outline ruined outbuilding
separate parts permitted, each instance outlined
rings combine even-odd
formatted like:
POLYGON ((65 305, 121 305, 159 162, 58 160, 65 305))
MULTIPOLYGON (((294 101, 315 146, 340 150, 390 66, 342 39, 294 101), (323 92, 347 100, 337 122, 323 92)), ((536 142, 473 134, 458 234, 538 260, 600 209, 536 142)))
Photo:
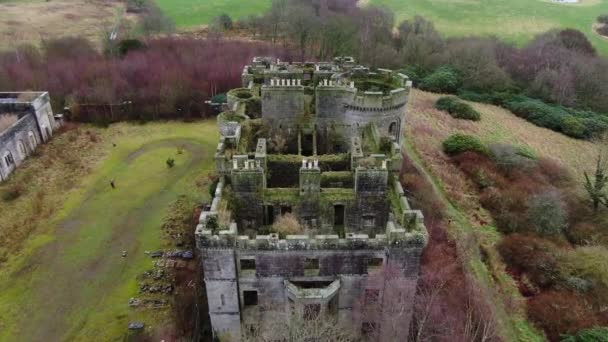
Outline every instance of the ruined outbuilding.
POLYGON ((398 178, 402 163, 401 140, 411 83, 405 75, 384 69, 371 70, 357 65, 352 58, 338 58, 330 63, 289 63, 258 57, 242 70, 242 87, 229 91, 227 109, 217 117, 221 139, 214 155, 219 179, 211 205, 202 213, 196 231, 197 246, 201 253, 211 324, 215 335, 237 341, 245 332, 268 328, 267 320, 275 320, 277 311, 284 320, 324 318, 352 331, 381 340, 407 339, 422 251, 428 241, 421 211, 411 209, 398 178), (297 230, 286 232, 280 224, 290 215, 297 219, 297 230))
POLYGON ((52 110, 49 96, 47 92, 0 92, 0 181, 5 180, 36 148, 39 144, 50 139, 58 124, 55 120, 52 110))

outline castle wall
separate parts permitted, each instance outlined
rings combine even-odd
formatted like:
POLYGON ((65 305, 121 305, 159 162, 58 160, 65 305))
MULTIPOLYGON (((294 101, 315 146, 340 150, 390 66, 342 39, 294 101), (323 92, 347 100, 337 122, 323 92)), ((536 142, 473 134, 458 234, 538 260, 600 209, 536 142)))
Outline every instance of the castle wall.
POLYGON ((32 113, 27 113, 14 124, 4 131, 0 133, 0 180, 6 179, 33 151, 42 140, 38 130, 35 118, 32 113), (9 154, 13 159, 15 164, 6 164, 5 156, 9 154))
POLYGON ((240 336, 240 311, 237 276, 234 252, 232 249, 203 249, 201 258, 203 263, 205 287, 206 288, 210 319, 213 328, 216 334, 223 335, 228 333, 234 337, 240 336))
POLYGON ((292 82, 298 82, 294 80, 275 80, 282 85, 276 85, 262 86, 261 90, 262 104, 262 117, 263 121, 273 127, 296 127, 298 119, 306 112, 305 103, 304 87, 296 85, 284 85, 287 81, 292 82))
MULTIPOLYGON (((209 299, 210 316, 214 328, 218 333, 227 332, 234 334, 240 333, 240 323, 237 318, 241 315, 243 324, 259 325, 266 318, 265 311, 287 309, 287 295, 284 283, 288 279, 293 281, 317 279, 329 282, 336 278, 341 281, 337 296, 337 307, 339 323, 350 328, 359 329, 363 322, 380 321, 380 317, 368 314, 364 307, 366 290, 375 289, 382 300, 395 301, 395 289, 399 289, 401 298, 399 305, 413 305, 421 248, 415 248, 406 253, 393 249, 386 250, 382 249, 330 250, 297 250, 293 251, 204 249, 205 280, 209 299), (404 271, 403 276, 383 271, 379 268, 367 267, 370 259, 382 259, 384 264, 404 271), (244 291, 255 291, 257 295, 257 306, 244 306, 244 291), (240 259, 255 260, 255 271, 240 270, 240 259), (318 259, 318 271, 305 269, 307 259, 318 259), (215 262, 228 269, 228 273, 209 271, 215 267, 215 262), (385 282, 390 282, 391 292, 385 295, 385 282), (220 302, 223 295, 224 305, 220 302)), ((408 331, 412 312, 400 312, 399 330, 408 331)), ((385 307, 390 308, 395 303, 386 303, 385 307)), ((388 322, 391 318, 382 318, 382 322, 388 322)))
POLYGON ((10 127, 0 133, 0 181, 4 180, 34 151, 38 144, 49 140, 56 125, 50 103, 48 93, 31 93, 34 97, 31 102, 20 102, 19 96, 23 94, 28 95, 29 93, 0 93, 0 98, 8 100, 0 103, 0 114, 5 113, 15 114, 19 116, 19 120, 10 127), (13 159, 13 163, 7 163, 6 156, 13 159))

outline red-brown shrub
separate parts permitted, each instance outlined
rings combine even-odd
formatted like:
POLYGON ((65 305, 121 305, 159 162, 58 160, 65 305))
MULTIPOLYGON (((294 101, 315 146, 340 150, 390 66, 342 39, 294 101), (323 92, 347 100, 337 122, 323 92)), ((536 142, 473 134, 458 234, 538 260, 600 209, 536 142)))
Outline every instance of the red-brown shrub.
POLYGON ((559 273, 557 267, 556 254, 558 247, 553 243, 547 240, 534 236, 515 233, 504 237, 498 246, 498 249, 502 257, 509 267, 519 273, 525 273, 532 282, 541 287, 549 287, 557 280, 559 273))
POLYGON ((598 320, 596 314, 587 302, 584 297, 572 292, 564 291, 555 291, 547 291, 529 299, 528 304, 528 317, 537 325, 544 330, 548 338, 552 341, 560 341, 560 334, 571 334, 583 329, 592 327, 598 324, 598 320))
POLYGON ((559 185, 566 185, 572 181, 572 177, 569 171, 562 165, 558 161, 554 159, 544 157, 540 157, 538 160, 537 167, 540 173, 544 175, 550 184, 559 185))
POLYGON ((102 55, 89 46, 83 40, 67 38, 47 42, 44 55, 35 49, 25 50, 23 54, 8 53, 0 54, 0 75, 7 75, 0 84, 0 90, 29 89, 43 89, 49 91, 56 109, 68 105, 79 104, 71 113, 70 119, 81 121, 95 121, 103 123, 128 119, 147 120, 162 118, 189 118, 209 115, 211 110, 203 103, 214 95, 239 86, 243 66, 249 62, 253 56, 262 55, 276 56, 284 60, 290 60, 290 51, 264 43, 214 39, 207 40, 174 38, 169 37, 146 41, 146 48, 131 51, 122 58, 102 55))

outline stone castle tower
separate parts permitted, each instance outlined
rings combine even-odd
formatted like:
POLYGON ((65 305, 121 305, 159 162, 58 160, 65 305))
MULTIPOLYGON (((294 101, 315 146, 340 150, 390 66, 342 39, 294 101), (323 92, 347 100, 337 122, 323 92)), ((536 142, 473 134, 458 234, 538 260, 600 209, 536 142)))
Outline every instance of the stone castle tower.
POLYGON ((421 212, 411 209, 398 180, 402 162, 400 144, 405 118, 405 109, 411 84, 405 75, 382 69, 373 71, 355 64, 353 58, 337 58, 331 63, 288 63, 258 57, 242 71, 243 87, 229 91, 227 110, 217 117, 221 137, 215 155, 217 172, 220 177, 211 206, 202 212, 196 231, 197 246, 200 250, 212 327, 216 336, 235 341, 250 331, 281 334, 272 325, 284 320, 286 327, 294 320, 322 319, 375 340, 392 340, 397 336, 407 336, 418 277, 420 256, 428 238, 421 212), (298 231, 284 232, 285 217, 294 217, 298 223, 298 231))

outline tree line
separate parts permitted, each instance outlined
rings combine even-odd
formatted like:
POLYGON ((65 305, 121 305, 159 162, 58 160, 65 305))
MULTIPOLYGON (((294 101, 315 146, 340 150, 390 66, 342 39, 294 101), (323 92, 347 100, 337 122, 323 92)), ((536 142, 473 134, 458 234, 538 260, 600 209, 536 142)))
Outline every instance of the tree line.
POLYGON ((124 41, 119 55, 101 53, 86 40, 78 38, 63 38, 44 42, 43 47, 24 46, 0 55, 0 89, 8 91, 23 90, 44 90, 49 91, 56 112, 61 112, 65 107, 70 120, 103 123, 108 123, 123 120, 149 120, 179 118, 187 119, 208 116, 212 112, 204 102, 214 95, 239 85, 242 67, 256 55, 275 55, 289 60, 290 54, 284 49, 261 42, 252 42, 163 38, 134 43, 130 40, 124 41))
POLYGON ((488 102, 505 107, 535 124, 555 130, 576 138, 593 138, 608 129, 608 84, 608 59, 599 55, 582 32, 572 29, 553 30, 538 35, 523 47, 517 47, 493 37, 442 38, 431 22, 421 17, 417 17, 397 23, 391 12, 381 7, 367 6, 362 8, 344 5, 344 1, 320 0, 275 0, 267 13, 246 18, 238 24, 259 39, 267 40, 275 45, 296 47, 300 59, 310 58, 322 60, 341 55, 355 56, 360 63, 377 67, 387 67, 401 70, 413 80, 415 86, 431 91, 457 94, 469 100, 488 102))

